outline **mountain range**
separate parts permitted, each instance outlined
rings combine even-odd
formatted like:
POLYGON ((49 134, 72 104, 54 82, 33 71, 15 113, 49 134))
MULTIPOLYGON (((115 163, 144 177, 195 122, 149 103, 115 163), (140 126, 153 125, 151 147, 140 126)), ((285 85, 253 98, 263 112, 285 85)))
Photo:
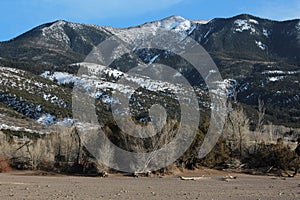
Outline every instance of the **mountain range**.
MULTIPOLYGON (((111 90, 116 89, 125 91, 129 88, 116 82, 122 76, 127 76, 126 72, 138 62, 151 63, 160 63, 173 66, 177 69, 183 66, 182 74, 189 79, 197 90, 204 109, 208 108, 208 96, 201 78, 193 76, 195 72, 184 62, 179 62, 177 58, 159 50, 142 50, 134 51, 138 61, 125 57, 111 64, 111 66, 91 65, 84 63, 87 56, 96 46, 110 37, 116 35, 122 39, 133 43, 138 38, 146 39, 157 32, 161 28, 178 33, 184 37, 191 37, 202 46, 210 55, 216 64, 224 80, 224 84, 228 91, 228 99, 235 99, 243 104, 255 124, 256 113, 258 99, 264 100, 266 110, 266 120, 274 124, 299 127, 300 115, 300 20, 274 21, 245 14, 227 18, 216 18, 208 21, 196 20, 191 21, 178 16, 173 16, 163 19, 124 29, 92 25, 73 23, 61 20, 41 25, 13 39, 0 43, 1 84, 0 89, 0 119, 4 125, 6 117, 14 118, 21 124, 21 120, 28 120, 34 123, 47 125, 56 123, 65 124, 72 123, 71 96, 73 84, 77 82, 89 82, 76 76, 78 66, 87 66, 98 70, 101 75, 100 87, 94 96, 99 106, 98 113, 103 118, 110 117, 108 105, 113 101, 111 97, 111 90), (122 35, 125 29, 127 35, 122 35)), ((148 91, 144 91, 147 98, 151 93, 154 97, 142 105, 138 104, 134 105, 136 110, 141 112, 136 119, 142 120, 147 117, 147 104, 158 99, 167 98, 171 105, 177 105, 163 89, 166 86, 181 90, 176 86, 161 82, 154 82, 145 77, 130 77, 140 81, 148 91)), ((170 113, 174 113, 175 106, 169 106, 170 113)))

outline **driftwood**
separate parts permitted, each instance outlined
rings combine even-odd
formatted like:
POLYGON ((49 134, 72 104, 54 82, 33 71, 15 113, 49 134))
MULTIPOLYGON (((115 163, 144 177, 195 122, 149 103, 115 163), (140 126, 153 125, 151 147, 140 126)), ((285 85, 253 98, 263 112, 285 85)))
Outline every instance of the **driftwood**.
POLYGON ((180 179, 183 180, 201 180, 210 179, 210 177, 203 177, 205 176, 197 177, 186 177, 180 176, 180 179))
POLYGON ((223 176, 222 180, 228 182, 230 181, 228 180, 235 179, 238 177, 229 175, 224 177, 223 176))

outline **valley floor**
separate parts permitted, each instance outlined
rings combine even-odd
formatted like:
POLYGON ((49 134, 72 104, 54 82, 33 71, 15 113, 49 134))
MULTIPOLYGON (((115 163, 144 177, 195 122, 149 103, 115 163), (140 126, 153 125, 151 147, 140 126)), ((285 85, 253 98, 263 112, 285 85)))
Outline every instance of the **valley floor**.
POLYGON ((260 176, 241 174, 231 174, 222 171, 206 170, 201 170, 197 172, 178 174, 187 177, 193 176, 204 177, 199 180, 182 180, 176 176, 141 178, 126 177, 119 175, 112 175, 106 178, 92 177, 82 177, 57 175, 39 176, 34 175, 30 172, 13 172, 5 174, 0 174, 0 199, 6 200, 13 199, 156 199, 218 199, 222 200, 237 199, 300 199, 300 178, 283 178, 271 176, 260 176), (237 178, 233 179, 224 179, 224 177, 229 177, 229 175, 237 178))

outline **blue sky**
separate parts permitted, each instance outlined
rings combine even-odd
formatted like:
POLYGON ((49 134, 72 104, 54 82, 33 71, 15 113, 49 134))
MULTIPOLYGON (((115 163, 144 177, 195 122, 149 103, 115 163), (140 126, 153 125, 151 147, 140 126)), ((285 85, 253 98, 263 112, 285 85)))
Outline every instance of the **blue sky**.
POLYGON ((172 15, 179 15, 187 19, 211 19, 217 17, 230 17, 238 14, 245 13, 276 20, 282 20, 300 18, 300 0, 220 0, 82 0, 0 0, 0 6, 1 10, 0 15, 0 41, 8 40, 38 25, 59 19, 63 19, 68 21, 75 22, 102 25, 108 25, 116 27, 126 27, 140 24, 149 21, 160 19, 172 15))

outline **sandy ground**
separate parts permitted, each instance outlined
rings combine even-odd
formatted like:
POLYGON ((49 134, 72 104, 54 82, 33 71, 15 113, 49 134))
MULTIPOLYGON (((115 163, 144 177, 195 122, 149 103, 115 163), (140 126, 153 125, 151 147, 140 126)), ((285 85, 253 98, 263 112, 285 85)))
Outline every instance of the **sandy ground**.
POLYGON ((160 178, 158 177, 142 177, 136 178, 117 175, 110 176, 106 178, 94 177, 62 176, 58 175, 44 176, 35 176, 29 173, 19 172, 13 172, 4 174, 0 174, 0 200, 21 199, 102 199, 196 199, 218 199, 222 200, 237 199, 289 199, 300 199, 300 178, 283 178, 272 176, 258 176, 242 174, 237 174, 219 171, 201 170, 202 171, 180 174, 186 177, 195 176, 203 176, 202 180, 180 180, 177 175, 160 178), (224 180, 224 177, 230 175, 237 178, 233 179, 224 180))

